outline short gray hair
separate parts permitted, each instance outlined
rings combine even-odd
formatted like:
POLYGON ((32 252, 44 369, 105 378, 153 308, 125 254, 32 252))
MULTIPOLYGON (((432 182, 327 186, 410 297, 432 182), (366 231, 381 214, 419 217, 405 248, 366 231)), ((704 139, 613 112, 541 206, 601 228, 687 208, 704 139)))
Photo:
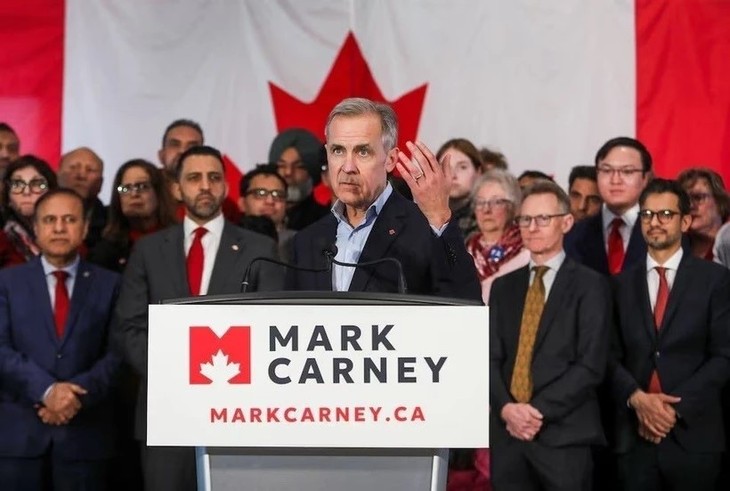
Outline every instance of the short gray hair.
POLYGON ((479 176, 472 187, 471 199, 474 200, 476 195, 482 186, 488 183, 494 183, 500 186, 506 194, 508 199, 513 202, 514 206, 518 208, 521 203, 522 195, 518 180, 510 173, 501 169, 492 169, 479 176))
POLYGON ((334 107, 328 116, 325 128, 325 134, 328 141, 329 139, 329 127, 334 118, 338 116, 349 117, 371 114, 375 114, 380 118, 381 124, 382 142, 386 152, 396 147, 398 132, 398 123, 396 114, 390 106, 386 104, 374 102, 364 98, 348 98, 343 100, 334 107))

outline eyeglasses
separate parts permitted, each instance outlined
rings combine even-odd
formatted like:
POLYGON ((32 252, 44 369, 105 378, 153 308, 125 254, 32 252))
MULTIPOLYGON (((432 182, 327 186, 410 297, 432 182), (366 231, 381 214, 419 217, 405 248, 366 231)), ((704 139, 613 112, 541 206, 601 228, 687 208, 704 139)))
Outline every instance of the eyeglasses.
POLYGON ((681 213, 677 211, 669 210, 668 209, 655 211, 646 209, 639 212, 639 216, 641 220, 644 224, 650 224, 652 221, 654 216, 656 216, 660 224, 665 224, 671 221, 675 215, 680 215, 681 213))
POLYGON ((133 193, 141 194, 150 190, 152 186, 150 182, 144 181, 143 182, 123 184, 118 186, 117 190, 120 195, 125 195, 133 193))
POLYGON ((544 227, 548 226, 551 222, 552 218, 565 216, 569 213, 560 213, 562 214, 540 215, 534 216, 524 215, 520 215, 515 218, 515 223, 517 223, 520 228, 529 228, 533 219, 538 227, 544 227))
POLYGON ((690 200, 692 204, 700 204, 706 202, 712 195, 708 193, 699 192, 697 193, 690 193, 689 196, 690 200))
POLYGON ((48 183, 45 179, 37 178, 36 179, 32 179, 28 182, 21 179, 11 179, 9 183, 11 192, 14 194, 20 194, 25 192, 27 187, 32 194, 41 194, 48 190, 48 183))
POLYGON ((512 201, 504 198, 495 198, 488 200, 478 200, 474 201, 474 208, 482 211, 488 209, 493 209, 498 208, 503 209, 512 204, 512 201))
POLYGON ((262 200, 269 196, 275 201, 283 201, 287 199, 287 194, 286 190, 270 190, 262 188, 254 188, 245 193, 248 195, 253 195, 255 199, 260 199, 262 200))
POLYGON ((616 174, 617 174, 623 179, 631 179, 635 174, 644 172, 643 169, 639 169, 626 167, 620 168, 616 168, 606 165, 600 165, 597 169, 597 175, 609 178, 616 174))

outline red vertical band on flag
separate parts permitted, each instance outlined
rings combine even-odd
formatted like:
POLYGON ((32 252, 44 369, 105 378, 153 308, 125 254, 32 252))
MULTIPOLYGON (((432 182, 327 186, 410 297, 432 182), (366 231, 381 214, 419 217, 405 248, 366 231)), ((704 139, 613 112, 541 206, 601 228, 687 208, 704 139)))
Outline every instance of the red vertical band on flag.
POLYGON ((18 135, 21 142, 21 154, 33 153, 46 160, 54 167, 59 159, 61 143, 65 1, 59 0, 3 0, 0 4, 0 16, 3 20, 3 27, 0 31, 0 65, 3 69, 3 74, 0 78, 0 120, 11 125, 18 135))
POLYGON ((727 185, 730 181, 730 75, 730 6, 730 2, 698 0, 636 0, 637 108, 637 135, 648 147, 653 154, 658 175, 673 178, 685 167, 701 165, 721 173, 727 185))

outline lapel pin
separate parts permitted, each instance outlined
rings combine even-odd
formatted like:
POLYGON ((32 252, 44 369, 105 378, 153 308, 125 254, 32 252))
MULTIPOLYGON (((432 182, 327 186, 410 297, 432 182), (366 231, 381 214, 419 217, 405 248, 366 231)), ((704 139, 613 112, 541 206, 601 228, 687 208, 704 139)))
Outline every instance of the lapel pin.
POLYGON ((83 276, 84 278, 88 278, 90 275, 91 274, 87 271, 84 271, 83 276))
POLYGON ((396 231, 393 229, 389 229, 388 233, 389 233, 390 236, 395 235, 396 231))
POLYGON ((231 247, 233 251, 237 251, 239 250, 239 246, 237 244, 233 244, 231 247))

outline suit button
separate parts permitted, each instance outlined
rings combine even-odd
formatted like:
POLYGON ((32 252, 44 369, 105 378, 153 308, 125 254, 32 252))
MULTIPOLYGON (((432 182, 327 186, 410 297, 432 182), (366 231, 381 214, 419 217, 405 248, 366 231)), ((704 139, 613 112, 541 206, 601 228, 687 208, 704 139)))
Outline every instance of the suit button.
POLYGON ((655 358, 660 358, 660 353, 661 352, 657 351, 655 353, 655 358))
POLYGON ((63 354, 59 353, 57 353, 57 359, 59 359, 63 358, 63 354))

